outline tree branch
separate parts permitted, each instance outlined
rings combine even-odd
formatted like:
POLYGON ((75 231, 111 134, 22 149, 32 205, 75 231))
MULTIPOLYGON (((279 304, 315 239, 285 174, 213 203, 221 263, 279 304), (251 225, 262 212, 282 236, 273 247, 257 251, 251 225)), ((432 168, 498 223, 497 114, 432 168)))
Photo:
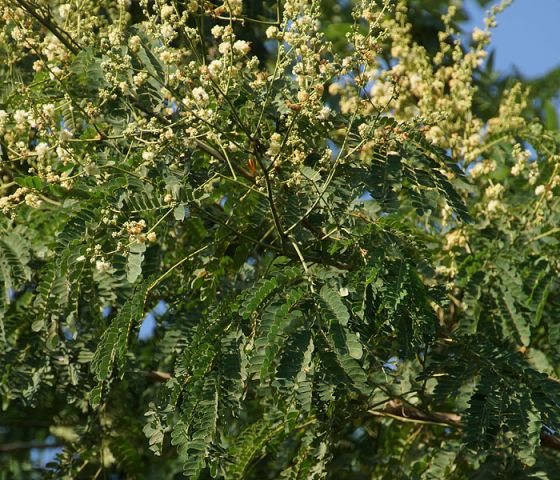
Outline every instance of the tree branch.
POLYGON ((143 374, 145 378, 158 382, 164 383, 171 379, 171 374, 166 372, 156 371, 143 371, 142 374, 143 374))
POLYGON ((64 445, 61 443, 46 443, 34 441, 28 442, 16 442, 5 444, 0 444, 0 453, 9 453, 24 450, 39 449, 58 448, 64 445))
MULTIPOLYGON (((461 416, 455 413, 443 412, 425 412, 413 406, 403 404, 397 400, 392 400, 381 409, 368 410, 372 415, 389 417, 399 421, 448 426, 460 429, 463 427, 461 416)), ((541 446, 555 450, 560 452, 560 438, 541 431, 540 436, 541 446)))
POLYGON ((56 37, 72 54, 77 55, 81 49, 80 45, 65 32, 61 33, 59 27, 48 18, 42 16, 37 13, 37 6, 25 0, 15 0, 18 5, 19 5, 32 16, 56 37), (68 37, 66 39, 63 33, 68 37))

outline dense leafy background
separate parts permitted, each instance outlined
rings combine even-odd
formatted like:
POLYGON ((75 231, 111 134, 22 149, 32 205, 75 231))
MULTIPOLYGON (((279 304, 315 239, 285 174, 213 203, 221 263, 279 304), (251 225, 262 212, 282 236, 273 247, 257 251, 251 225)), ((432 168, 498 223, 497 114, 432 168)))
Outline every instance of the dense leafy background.
MULTIPOLYGON (((422 121, 395 111, 345 111, 343 97, 326 89, 322 97, 334 110, 327 120, 297 112, 297 85, 288 72, 261 90, 243 70, 225 97, 211 97, 216 114, 210 133, 191 139, 177 99, 188 94, 169 81, 170 69, 158 56, 159 40, 142 29, 143 9, 133 1, 125 32, 140 37, 140 48, 104 50, 103 45, 67 42, 67 68, 60 78, 32 68, 42 53, 31 48, 15 62, 0 66, 2 108, 11 112, 50 101, 56 104, 56 131, 13 128, 2 139, 2 194, 26 187, 41 203, 21 201, 0 220, 0 399, 0 478, 350 478, 512 478, 556 478, 560 463, 559 322, 557 169, 559 137, 550 101, 558 89, 557 74, 535 81, 528 100, 513 87, 513 80, 496 77, 489 64, 474 71, 475 94, 471 113, 485 125, 503 122, 519 106, 519 121, 480 139, 478 154, 468 162, 459 150, 429 141, 422 121), (21 140, 33 151, 39 139, 48 141, 66 128, 72 131, 70 164, 53 163, 55 171, 73 176, 71 189, 37 174, 36 157, 19 158, 8 145, 21 140), (104 62, 127 52, 134 71, 148 71, 148 79, 135 93, 102 100, 101 90, 108 88, 104 62), (295 130, 307 153, 302 162, 275 164, 266 150, 274 132, 287 137, 295 130), (131 239, 124 249, 117 245, 116 227, 143 220, 158 241, 131 239), (538 182, 511 175, 517 142, 532 151, 529 169, 538 182), (48 468, 38 468, 30 457, 51 442, 63 448, 48 468), (152 336, 139 340, 138 330, 148 313, 158 322, 152 336), (495 167, 478 176, 470 173, 475 165, 494 161, 495 167), (366 156, 357 154, 373 131, 378 132, 366 156), (487 202, 494 185, 501 185, 498 205, 487 202), (133 133, 126 130, 130 121, 151 120, 133 133), (156 145, 156 162, 144 162, 149 145, 156 145), (228 153, 221 149, 222 141, 238 144, 228 153), (326 163, 321 154, 329 146, 334 154, 326 163), (514 105, 498 118, 509 97, 514 105), (89 102, 99 109, 88 115, 89 102)), ((448 1, 408 1, 412 36, 431 59, 438 53, 448 1)), ((355 28, 350 2, 321 2, 321 32, 332 44, 332 56, 349 54, 346 34, 355 28)), ((264 33, 268 25, 250 21, 235 31, 250 44, 261 70, 273 72, 277 53, 264 33)), ((58 2, 2 1, 7 9, 20 6, 46 20, 58 2)), ((246 17, 274 21, 276 2, 245 2, 246 17)), ((212 25, 227 22, 199 14, 191 24, 210 45, 212 25)), ((215 55, 215 48, 179 37, 173 47, 215 55)), ((393 61, 389 36, 381 37, 378 54, 387 69, 393 61)), ((119 20, 109 1, 95 11, 108 26, 119 20)), ((18 42, 3 36, 5 58, 18 42)), ((36 31, 47 30, 32 16, 36 31)))

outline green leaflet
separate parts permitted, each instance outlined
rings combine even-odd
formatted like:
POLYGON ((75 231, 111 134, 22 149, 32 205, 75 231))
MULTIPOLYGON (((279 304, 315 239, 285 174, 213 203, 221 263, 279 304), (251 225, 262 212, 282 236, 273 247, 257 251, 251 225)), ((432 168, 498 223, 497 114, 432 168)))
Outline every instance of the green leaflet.
POLYGON ((349 319, 349 313, 346 307, 342 301, 339 294, 326 285, 320 291, 319 303, 322 307, 319 312, 320 315, 329 321, 328 330, 328 340, 329 344, 336 356, 338 363, 350 380, 353 386, 365 395, 369 395, 371 390, 368 385, 367 376, 362 367, 357 361, 362 355, 362 347, 356 334, 350 331, 347 327, 349 319))
POLYGON ((70 247, 79 244, 82 239, 85 235, 89 227, 96 228, 94 227, 100 223, 99 213, 92 203, 83 206, 77 211, 70 215, 68 220, 62 231, 57 235, 57 243, 55 249, 56 253, 60 255, 70 247))
POLYGON ((37 289, 40 295, 37 300, 38 313, 37 318, 32 325, 32 330, 37 332, 43 329, 52 318, 60 315, 61 309, 68 303, 68 280, 61 276, 59 276, 55 265, 51 263, 46 270, 43 278, 37 289))
POLYGON ((247 375, 245 365, 245 355, 243 351, 244 337, 238 333, 232 332, 222 338, 219 359, 219 377, 221 397, 220 398, 221 407, 226 410, 228 415, 237 416, 239 412, 243 390, 247 375))
POLYGON ((282 422, 266 419, 262 419, 257 421, 245 429, 238 437, 235 442, 228 451, 229 462, 226 466, 225 473, 225 478, 235 480, 244 478, 244 475, 250 466, 253 460, 257 458, 270 448, 281 439, 284 426, 282 422))
POLYGON ((164 428, 161 422, 161 418, 154 409, 155 405, 151 404, 151 409, 144 414, 147 418, 147 422, 143 428, 143 433, 148 438, 149 448, 155 455, 160 456, 162 452, 164 436, 164 428))
POLYGON ((314 389, 313 381, 314 379, 314 367, 313 358, 315 351, 315 347, 312 336, 309 336, 309 338, 303 357, 301 364, 296 376, 296 391, 295 396, 304 413, 310 413, 312 406, 312 401, 314 389))
POLYGON ((261 305, 278 286, 278 279, 274 277, 270 279, 261 281, 258 285, 254 287, 245 299, 243 304, 240 309, 240 314, 244 319, 248 319, 255 310, 261 306, 261 305))
POLYGON ((451 444, 450 445, 445 443, 439 447, 439 451, 435 451, 434 455, 429 458, 429 466, 423 473, 421 478, 424 480, 440 480, 445 478, 449 478, 450 474, 456 469, 457 445, 451 444))
POLYGON ((30 176, 26 177, 16 177, 15 182, 19 185, 31 189, 41 190, 43 187, 43 182, 39 177, 35 176, 30 176))
POLYGON ((131 329, 134 323, 140 321, 143 315, 144 307, 147 291, 148 284, 143 284, 138 287, 134 293, 123 306, 115 318, 102 335, 92 360, 91 365, 91 370, 98 380, 101 381, 108 379, 113 371, 116 362, 121 370, 120 375, 124 374, 123 368, 131 329))
POLYGON ((486 375, 482 377, 481 381, 476 387, 469 401, 469 407, 465 414, 465 442, 474 452, 479 452, 489 448, 496 444, 500 430, 500 421, 501 413, 504 407, 503 403, 506 399, 502 396, 500 390, 495 384, 495 380, 486 375))
POLYGON ((218 416, 218 392, 216 383, 216 379, 212 376, 208 376, 205 381, 197 407, 196 414, 191 418, 187 418, 186 421, 179 421, 174 428, 171 435, 171 444, 177 447, 180 459, 183 461, 183 470, 187 478, 197 479, 205 466, 209 448, 214 438, 218 416))
POLYGON ((342 348, 343 345, 350 357, 354 359, 361 359, 363 354, 361 344, 357 335, 346 327, 350 318, 349 313, 339 294, 326 285, 321 288, 320 294, 323 304, 326 308, 321 310, 321 314, 325 316, 330 322, 330 327, 336 329, 337 341, 334 343, 342 348))
MULTIPOLYGON (((510 290, 502 286, 500 293, 501 296, 497 296, 500 294, 495 294, 499 313, 504 320, 505 321, 511 321, 513 324, 517 333, 518 337, 523 345, 528 346, 531 338, 531 331, 529 322, 519 310, 512 295, 510 290)), ((504 331, 508 331, 508 329, 504 327, 504 331)))
POLYGON ((360 345, 359 351, 355 343, 351 341, 350 345, 348 341, 349 336, 343 326, 335 323, 331 325, 329 336, 330 343, 337 358, 338 363, 351 381, 352 385, 362 393, 367 396, 371 393, 371 389, 368 384, 367 376, 361 365, 357 362, 355 358, 352 354, 357 355, 357 352, 362 350, 360 345))
MULTIPOLYGON (((494 75, 491 64, 475 68, 470 44, 452 43, 462 35, 438 35, 444 13, 452 0, 387 2, 349 1, 113 2, 109 0, 64 3, 57 0, 18 0, 14 16, 8 7, 0 33, 0 91, 0 453, 0 477, 112 478, 189 478, 230 480, 385 479, 435 480, 557 478, 560 458, 549 446, 560 440, 560 281, 559 132, 547 130, 560 69, 533 85, 531 94, 494 75), (45 470, 24 447, 49 447, 51 436, 65 447, 45 470), (143 220, 150 242, 142 242, 131 223, 143 220)), ((457 5, 455 21, 466 13, 457 5)))
POLYGON ((29 253, 26 249, 26 244, 25 240, 15 233, 13 233, 0 239, 0 277, 3 282, 3 291, 1 297, 2 303, 7 305, 10 301, 9 291, 18 287, 25 281, 30 279, 31 275, 31 271, 28 265, 29 257, 29 253))
POLYGON ((506 412, 511 414, 511 419, 510 428, 515 433, 517 440, 515 446, 516 455, 521 462, 526 465, 531 466, 535 464, 536 460, 535 456, 537 449, 540 445, 540 434, 543 427, 540 414, 527 390, 523 389, 510 396, 506 412))
POLYGON ((325 433, 320 431, 313 425, 306 429, 292 465, 284 470, 281 475, 282 478, 288 480, 308 480, 324 478, 328 468, 329 452, 325 433))
POLYGON ((326 307, 324 314, 330 322, 337 322, 344 326, 348 325, 349 317, 349 313, 339 294, 331 288, 325 285, 321 288, 320 297, 326 307))
POLYGON ((308 413, 311 408, 311 402, 314 388, 313 381, 314 366, 313 365, 313 357, 315 353, 315 347, 311 333, 308 329, 303 328, 294 333, 284 346, 282 356, 275 375, 275 380, 273 384, 276 385, 285 392, 292 395, 304 413, 308 413))
POLYGON ((4 344, 6 343, 6 335, 4 321, 5 314, 5 310, 4 309, 0 307, 0 352, 3 352, 4 348, 4 344))
POLYGON ((254 354, 251 356, 248 368, 249 374, 254 374, 263 382, 269 381, 273 378, 275 366, 279 352, 292 325, 302 319, 302 312, 293 309, 303 295, 303 291, 291 291, 287 303, 273 303, 266 308, 262 315, 261 321, 257 330, 257 334, 254 340, 254 354))
POLYGON ((144 254, 146 250, 146 243, 133 242, 129 247, 129 254, 127 258, 127 280, 131 283, 135 283, 142 273, 142 263, 144 259, 144 254))

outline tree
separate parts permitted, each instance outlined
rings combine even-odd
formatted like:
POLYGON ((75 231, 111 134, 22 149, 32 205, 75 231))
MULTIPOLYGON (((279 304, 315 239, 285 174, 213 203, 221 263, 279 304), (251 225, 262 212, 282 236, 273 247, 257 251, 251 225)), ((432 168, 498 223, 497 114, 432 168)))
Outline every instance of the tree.
POLYGON ((422 21, 423 2, 358 0, 352 4, 303 0, 252 2, 85 0, 69 3, 2 0, 0 139, 1 143, 0 304, 1 478, 291 478, 451 478, 553 478, 559 467, 560 428, 558 234, 559 136, 551 120, 544 125, 524 83, 502 84, 497 98, 490 74, 481 68, 499 7, 492 8, 485 25, 463 44, 456 23, 463 13, 443 0, 429 2, 429 22, 422 21), (33 471, 28 449, 45 447, 49 438, 63 448, 47 470, 33 471), (156 322, 152 335, 137 337, 141 324, 156 322))

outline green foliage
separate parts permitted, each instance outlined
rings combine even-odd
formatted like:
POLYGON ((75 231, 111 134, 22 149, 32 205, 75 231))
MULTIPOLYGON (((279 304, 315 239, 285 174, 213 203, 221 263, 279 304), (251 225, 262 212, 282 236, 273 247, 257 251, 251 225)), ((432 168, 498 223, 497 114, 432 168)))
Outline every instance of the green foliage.
POLYGON ((560 138, 552 105, 557 72, 544 80, 542 97, 528 97, 520 88, 494 82, 491 71, 472 70, 477 50, 452 50, 456 24, 465 12, 440 20, 448 1, 370 2, 245 2, 240 14, 229 17, 227 2, 116 2, 86 1, 75 13, 54 2, 0 2, 3 24, 0 51, 10 60, 0 67, 0 114, 1 168, 0 273, 0 478, 367 479, 555 478, 560 467, 559 240, 560 138), (29 451, 52 440, 61 447, 49 467, 33 469, 29 451), (438 90, 436 74, 447 71, 451 78, 438 90))

